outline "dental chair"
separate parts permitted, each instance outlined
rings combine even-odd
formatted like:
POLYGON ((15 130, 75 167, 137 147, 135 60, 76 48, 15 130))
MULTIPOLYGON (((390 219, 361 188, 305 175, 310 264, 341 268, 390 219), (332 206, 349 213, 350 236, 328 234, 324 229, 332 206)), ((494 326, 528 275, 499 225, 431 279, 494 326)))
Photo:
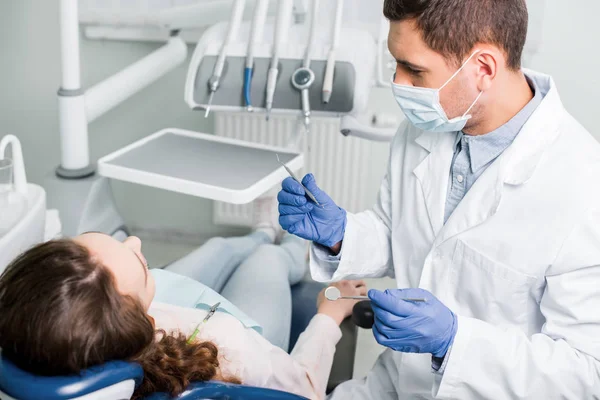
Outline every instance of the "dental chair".
MULTIPOLYGON (((123 400, 130 399, 136 387, 143 381, 143 369, 138 365, 130 362, 114 361, 91 368, 75 376, 51 377, 35 376, 20 369, 9 360, 3 357, 0 351, 0 400, 123 400)), ((328 394, 340 383, 352 378, 357 335, 357 326, 369 327, 369 319, 372 325, 372 311, 367 301, 356 304, 352 317, 343 322, 341 327, 343 336, 336 348, 336 354, 327 390, 328 394)), ((182 400, 218 399, 237 400, 302 400, 304 397, 275 390, 220 382, 198 382, 190 384, 186 391, 176 398, 182 400)), ((292 329, 290 337, 290 350, 296 342, 300 334, 317 311, 315 302, 316 296, 324 285, 314 282, 302 282, 292 288, 293 296, 292 329)), ((144 400, 170 400, 173 398, 166 393, 155 393, 144 400)))
MULTIPOLYGON (((141 367, 134 363, 115 361, 91 368, 85 371, 79 376, 57 377, 47 377, 35 376, 20 369, 7 359, 0 356, 0 400, 67 400, 125 400, 130 399, 136 387, 143 381, 143 371, 141 367)), ((201 382, 189 385, 186 391, 176 398, 183 400, 216 399, 247 400, 303 400, 303 397, 275 390, 217 382, 201 382)), ((154 393, 144 400, 169 400, 173 397, 163 393, 154 393)))

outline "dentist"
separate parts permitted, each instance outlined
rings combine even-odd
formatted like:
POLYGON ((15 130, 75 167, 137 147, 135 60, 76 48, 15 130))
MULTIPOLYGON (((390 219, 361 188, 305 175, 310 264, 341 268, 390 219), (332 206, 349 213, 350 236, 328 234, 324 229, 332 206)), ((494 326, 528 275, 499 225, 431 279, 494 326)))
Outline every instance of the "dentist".
POLYGON ((289 232, 312 242, 311 273, 319 281, 394 276, 400 289, 369 292, 376 317, 373 333, 378 342, 387 347, 366 379, 345 382, 330 397, 334 399, 600 399, 600 144, 564 109, 552 77, 521 68, 521 58, 527 34, 528 16, 525 0, 385 0, 384 15, 390 20, 389 47, 397 62, 392 91, 408 122, 401 126, 392 144, 388 168, 374 209, 356 214, 345 213, 317 184, 311 174, 302 181, 324 208, 311 204, 300 185, 287 178, 279 195, 280 225, 289 232), (411 303, 402 299, 426 297, 427 303, 411 303))

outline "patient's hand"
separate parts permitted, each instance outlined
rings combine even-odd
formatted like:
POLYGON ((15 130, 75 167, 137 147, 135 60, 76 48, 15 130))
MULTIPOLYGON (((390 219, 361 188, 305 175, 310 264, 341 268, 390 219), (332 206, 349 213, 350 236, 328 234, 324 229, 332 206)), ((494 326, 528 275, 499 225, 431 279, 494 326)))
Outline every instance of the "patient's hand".
MULTIPOLYGON (((339 325, 345 319, 351 315, 353 307, 359 301, 355 300, 340 299, 335 301, 327 300, 324 295, 325 289, 323 289, 319 294, 317 300, 318 313, 324 314, 329 316, 335 320, 339 325)), ((342 296, 366 296, 367 292, 366 283, 362 280, 347 280, 331 284, 330 286, 336 286, 340 291, 342 296)))

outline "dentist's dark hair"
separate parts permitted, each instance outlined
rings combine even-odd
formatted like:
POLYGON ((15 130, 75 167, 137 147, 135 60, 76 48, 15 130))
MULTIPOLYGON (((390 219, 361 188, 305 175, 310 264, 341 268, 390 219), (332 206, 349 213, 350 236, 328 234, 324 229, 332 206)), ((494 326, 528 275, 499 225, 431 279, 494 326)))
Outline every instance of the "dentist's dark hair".
POLYGON ((217 347, 212 342, 196 342, 189 344, 184 334, 168 334, 163 331, 156 331, 140 300, 118 292, 113 274, 83 246, 71 240, 55 240, 36 246, 15 259, 0 277, 0 346, 3 355, 22 369, 37 375, 54 376, 76 374, 87 368, 113 360, 136 361, 143 367, 145 376, 142 385, 136 390, 134 398, 158 391, 178 395, 193 381, 204 381, 215 379, 239 382, 236 378, 224 379, 220 372, 217 347))
POLYGON ((520 69, 523 50, 525 45, 528 27, 528 12, 525 0, 384 0, 384 16, 391 21, 415 20, 426 44, 435 51, 443 55, 457 65, 461 64, 478 43, 492 44, 503 50, 507 58, 507 68, 514 70, 520 69))

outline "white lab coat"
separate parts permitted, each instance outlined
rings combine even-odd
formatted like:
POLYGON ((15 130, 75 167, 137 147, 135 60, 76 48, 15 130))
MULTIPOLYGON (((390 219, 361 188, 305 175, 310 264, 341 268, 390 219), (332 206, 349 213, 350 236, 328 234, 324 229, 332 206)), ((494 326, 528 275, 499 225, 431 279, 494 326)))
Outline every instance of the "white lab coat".
POLYGON ((525 70, 546 97, 509 148, 484 172, 444 225, 444 210, 455 135, 425 132, 404 123, 392 145, 389 166, 374 209, 359 214, 349 215, 340 262, 320 261, 312 248, 311 269, 314 279, 325 281, 362 277, 395 276, 398 288, 418 287, 429 290, 458 315, 458 329, 443 375, 431 371, 431 354, 407 354, 386 350, 366 379, 347 382, 334 392, 331 399, 545 399, 598 399, 600 395, 600 146, 565 110, 551 77, 525 70))

